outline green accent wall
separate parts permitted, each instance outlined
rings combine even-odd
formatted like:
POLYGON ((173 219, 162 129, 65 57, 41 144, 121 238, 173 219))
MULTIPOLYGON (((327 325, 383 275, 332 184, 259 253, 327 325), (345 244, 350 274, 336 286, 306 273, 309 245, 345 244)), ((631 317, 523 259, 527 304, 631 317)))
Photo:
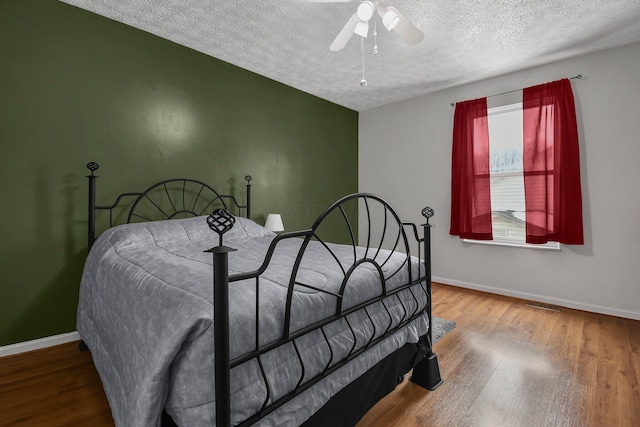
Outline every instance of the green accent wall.
POLYGON ((91 160, 100 163, 97 204, 108 204, 122 191, 140 191, 159 180, 176 176, 204 180, 223 192, 232 192, 242 199, 245 174, 253 175, 253 218, 262 222, 268 212, 281 212, 287 230, 307 228, 328 205, 341 196, 357 191, 358 113, 171 42, 61 2, 50 0, 0 0, 0 186, 2 197, 2 220, 0 224, 0 346, 57 334, 74 331, 78 291, 86 250, 87 182, 85 164, 91 160))

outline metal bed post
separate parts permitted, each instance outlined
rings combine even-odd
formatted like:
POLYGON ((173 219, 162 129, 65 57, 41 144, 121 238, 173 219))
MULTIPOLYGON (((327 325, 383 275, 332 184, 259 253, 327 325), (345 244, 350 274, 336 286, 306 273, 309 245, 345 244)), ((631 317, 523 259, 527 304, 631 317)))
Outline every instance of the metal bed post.
POLYGON ((228 281, 228 253, 234 249, 222 246, 213 248, 214 276, 214 342, 215 376, 216 416, 216 425, 222 427, 230 426, 230 371, 229 332, 228 281))
POLYGON ((247 183, 246 186, 246 217, 251 220, 251 186, 250 182, 253 178, 249 175, 245 175, 245 179, 247 183))
POLYGON ((88 190, 89 194, 88 217, 88 246, 87 250, 89 251, 91 248, 95 239, 95 212, 96 208, 95 199, 95 181, 97 177, 93 174, 99 167, 98 163, 92 162, 87 163, 87 168, 91 171, 91 175, 86 176, 89 180, 89 186, 88 190))
POLYGON ((209 227, 219 235, 219 245, 206 251, 213 253, 214 279, 213 285, 214 333, 214 355, 216 426, 221 427, 227 427, 231 426, 230 391, 229 307, 229 290, 228 253, 237 250, 223 245, 223 234, 233 227, 235 219, 226 209, 217 209, 208 216, 207 221, 209 227))
MULTIPOLYGON (((95 213, 96 209, 95 198, 96 178, 98 177, 93 174, 100 166, 95 162, 89 162, 86 166, 92 174, 87 176, 88 180, 88 191, 89 195, 88 212, 88 243, 87 252, 89 252, 95 240, 95 213)), ((80 351, 88 351, 89 349, 84 340, 80 340, 78 347, 80 351)))
POLYGON ((432 335, 433 325, 432 309, 431 248, 430 230, 434 225, 429 224, 429 220, 434 214, 434 209, 426 207, 422 210, 422 214, 426 219, 426 223, 422 225, 424 235, 423 239, 424 251, 424 258, 426 274, 426 282, 428 297, 428 311, 429 327, 428 334, 429 348, 427 353, 421 362, 414 367, 410 380, 415 383, 427 389, 432 391, 439 387, 444 381, 441 377, 437 356, 433 351, 433 339, 432 335))

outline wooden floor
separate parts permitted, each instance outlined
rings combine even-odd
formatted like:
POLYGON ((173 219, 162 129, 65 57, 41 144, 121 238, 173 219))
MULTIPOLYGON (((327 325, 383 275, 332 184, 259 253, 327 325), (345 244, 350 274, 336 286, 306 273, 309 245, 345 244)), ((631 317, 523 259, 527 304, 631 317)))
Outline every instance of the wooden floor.
MULTIPOLYGON (((433 392, 426 391, 406 380, 362 419, 357 427, 428 426, 476 427, 483 426, 535 427, 558 426, 640 426, 640 322, 636 321, 566 309, 556 312, 527 307, 525 301, 446 286, 434 284, 434 315, 457 322, 456 329, 435 345, 444 384, 433 392)), ((66 344, 48 349, 0 359, 0 426, 114 426, 100 382, 88 352, 79 352, 75 344, 66 344)))

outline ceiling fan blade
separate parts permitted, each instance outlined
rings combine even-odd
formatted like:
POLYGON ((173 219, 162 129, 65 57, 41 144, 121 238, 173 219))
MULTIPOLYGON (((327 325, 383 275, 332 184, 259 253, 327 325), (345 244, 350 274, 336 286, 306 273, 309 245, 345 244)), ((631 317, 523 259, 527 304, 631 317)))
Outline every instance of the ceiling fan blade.
POLYGON ((413 45, 420 43, 424 38, 424 34, 412 23, 403 15, 395 8, 391 6, 387 6, 387 9, 392 11, 398 15, 399 19, 398 24, 392 29, 407 43, 413 45))
POLYGON ((354 32, 356 25, 360 21, 357 15, 358 14, 354 14, 347 22, 334 40, 330 46, 330 51, 338 51, 343 49, 350 39, 354 32))

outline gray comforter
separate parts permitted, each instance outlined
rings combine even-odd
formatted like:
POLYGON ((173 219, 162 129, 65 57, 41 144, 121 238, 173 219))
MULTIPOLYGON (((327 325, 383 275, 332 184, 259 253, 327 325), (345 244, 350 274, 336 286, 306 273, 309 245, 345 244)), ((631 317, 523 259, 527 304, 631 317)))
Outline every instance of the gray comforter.
MULTIPOLYGON (((208 227, 204 217, 195 218, 118 226, 104 232, 95 243, 86 261, 80 291, 77 322, 78 332, 89 347, 101 378, 117 425, 146 427, 159 425, 163 406, 180 426, 210 426, 215 424, 213 379, 212 284, 212 256, 202 251, 218 244, 218 238, 208 227)), ((261 420, 258 425, 277 426, 295 426, 305 421, 333 395, 393 351, 408 342, 416 342, 429 328, 425 314, 261 420)), ((284 319, 285 299, 293 262, 300 246, 301 239, 287 239, 279 243, 272 261, 260 280, 259 295, 260 345, 281 338, 284 319)), ((348 316, 355 335, 350 332, 344 320, 327 325, 325 331, 331 342, 333 362, 384 331, 390 323, 397 324, 405 312, 395 296, 386 301, 392 320, 380 302, 367 313, 361 311, 348 316)), ((224 244, 239 250, 229 255, 230 274, 256 270, 260 265, 274 234, 248 219, 237 218, 236 226, 224 236, 224 244)), ((232 283, 230 287, 231 359, 253 350, 255 343, 255 280, 232 283)), ((238 423, 255 413, 265 400, 266 388, 255 359, 232 369, 232 421, 238 423)), ((306 251, 297 280, 333 292, 338 292, 344 274, 335 260, 321 244, 313 242, 306 251)), ((262 360, 269 380, 272 400, 290 391, 298 382, 302 368, 291 345, 285 345, 265 355, 262 360)), ((335 297, 304 287, 296 287, 292 312, 292 329, 296 330, 334 313, 335 297)), ((322 370, 329 362, 331 353, 320 332, 309 334, 296 341, 303 359, 305 380, 322 370)), ((345 306, 351 306, 381 292, 377 270, 369 263, 363 263, 353 274, 345 295, 345 306)), ((346 270, 353 262, 353 247, 331 245, 346 270)), ((423 292, 398 294, 408 308, 424 301, 423 292)), ((396 270, 405 257, 393 255, 383 268, 386 277, 396 270)), ((408 280, 407 268, 387 280, 390 290, 408 280)), ((390 255, 383 250, 375 259, 381 262, 390 255)), ((414 277, 418 262, 414 259, 414 277)))

